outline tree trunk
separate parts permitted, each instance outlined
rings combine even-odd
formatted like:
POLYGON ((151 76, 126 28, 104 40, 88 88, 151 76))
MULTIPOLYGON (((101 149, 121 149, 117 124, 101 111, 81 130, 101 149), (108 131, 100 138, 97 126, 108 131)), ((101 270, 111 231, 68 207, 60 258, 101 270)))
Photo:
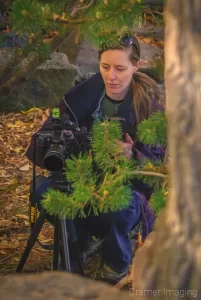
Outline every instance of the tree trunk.
POLYGON ((201 12, 201 1, 193 0, 167 0, 165 11, 166 24, 165 37, 165 75, 167 95, 167 103, 166 112, 168 120, 168 145, 170 160, 170 184, 171 188, 167 207, 158 218, 156 225, 156 231, 150 235, 142 248, 137 251, 133 264, 133 294, 142 293, 142 299, 146 299, 145 294, 153 296, 153 299, 179 299, 183 297, 187 299, 200 299, 201 269, 201 64, 201 24, 200 20, 201 12))

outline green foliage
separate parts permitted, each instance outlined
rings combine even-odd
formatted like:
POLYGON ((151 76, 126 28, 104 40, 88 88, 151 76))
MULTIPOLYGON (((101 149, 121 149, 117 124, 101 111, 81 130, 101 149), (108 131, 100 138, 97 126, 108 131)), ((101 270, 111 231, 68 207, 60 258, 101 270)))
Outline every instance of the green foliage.
POLYGON ((161 190, 156 190, 152 195, 150 200, 150 204, 154 212, 157 214, 166 206, 167 198, 167 191, 164 191, 160 189, 161 190))
MULTIPOLYGON (((138 170, 146 172, 150 172, 167 175, 167 171, 166 166, 165 166, 163 161, 161 160, 152 160, 147 158, 143 158, 140 162, 140 165, 138 166, 138 170)), ((136 175, 136 177, 139 181, 140 180, 146 184, 147 184, 155 189, 159 189, 161 185, 162 181, 162 178, 155 176, 151 176, 143 174, 141 175, 136 175)))
POLYGON ((160 111, 151 116, 150 118, 142 121, 138 128, 137 134, 141 142, 145 143, 143 144, 148 144, 153 146, 159 144, 162 146, 166 146, 167 144, 167 120, 166 120, 164 112, 160 111))
POLYGON ((12 26, 13 31, 22 36, 25 33, 29 35, 30 43, 36 39, 40 38, 44 38, 44 35, 51 31, 58 31, 60 35, 63 31, 63 24, 60 22, 56 22, 55 19, 58 16, 62 16, 63 10, 63 5, 56 5, 56 3, 51 3, 51 1, 48 3, 41 3, 41 1, 31 0, 17 0, 12 3, 11 11, 9 15, 12 26))
POLYGON ((10 13, 9 15, 14 31, 19 34, 25 33, 40 33, 41 30, 54 29, 61 27, 62 21, 67 24, 66 29, 72 22, 76 25, 83 24, 80 28, 81 32, 87 35, 87 39, 90 37, 100 42, 102 38, 108 37, 108 32, 112 31, 116 32, 131 28, 143 10, 144 6, 138 1, 122 0, 98 1, 87 9, 89 2, 83 2, 83 7, 75 1, 64 1, 49 0, 17 0, 12 3, 10 13), (72 13, 73 8, 78 10, 78 12, 75 17, 72 13))
MULTIPOLYGON (((137 164, 135 160, 128 160, 122 155, 120 147, 116 140, 121 140, 122 134, 122 129, 119 121, 114 120, 110 121, 106 120, 103 122, 95 121, 92 130, 92 137, 91 152, 79 155, 78 157, 72 156, 71 159, 66 160, 66 179, 71 182, 72 189, 72 193, 68 195, 51 189, 44 195, 44 200, 42 204, 49 214, 55 214, 61 217, 74 219, 75 216, 86 217, 92 211, 96 215, 110 211, 115 211, 127 207, 132 196, 132 186, 128 184, 131 179, 136 178, 153 187, 155 191, 152 196, 150 203, 154 211, 158 213, 165 205, 167 192, 167 180, 165 176, 164 178, 159 174, 167 175, 167 169, 163 161, 154 161, 144 158, 137 164)), ((155 136, 156 128, 154 129, 153 122, 157 128, 159 122, 164 122, 162 113, 156 113, 147 120, 151 126, 150 135, 154 135, 154 139, 151 137, 148 138, 158 144, 159 140, 162 140, 161 135, 155 136)), ((140 138, 144 136, 140 130, 140 138)), ((149 129, 146 125, 145 130, 149 129)))
POLYGON ((43 26, 42 13, 42 8, 39 3, 29 0, 16 0, 18 1, 14 1, 12 5, 12 9, 9 16, 12 23, 13 29, 17 34, 30 33, 37 33, 41 31, 41 27, 43 26))
POLYGON ((66 177, 72 182, 77 182, 80 180, 83 184, 87 182, 89 182, 88 181, 92 175, 93 172, 92 167, 92 158, 90 155, 86 154, 82 156, 80 154, 78 158, 78 159, 74 156, 72 156, 72 159, 70 159, 66 160, 66 177))
POLYGON ((118 0, 102 1, 96 1, 93 5, 89 5, 90 1, 84 1, 81 3, 72 0, 70 1, 65 0, 61 1, 51 0, 17 0, 12 2, 9 12, 9 18, 12 29, 16 34, 23 35, 26 33, 29 37, 29 47, 33 45, 32 51, 36 51, 35 44, 35 40, 42 42, 45 35, 47 35, 51 32, 56 32, 57 35, 63 36, 72 30, 76 30, 78 34, 77 37, 83 37, 88 40, 90 40, 95 46, 99 46, 102 43, 107 42, 115 36, 121 35, 124 31, 129 32, 133 25, 141 25, 142 21, 142 12, 144 8, 143 1, 118 0), (72 13, 76 11, 75 15, 72 13))
MULTIPOLYGON (((21 50, 21 58, 25 58, 29 56, 30 53, 37 53, 40 62, 47 60, 52 52, 52 49, 50 45, 44 41, 45 34, 51 31, 57 31, 62 32, 63 25, 53 21, 53 15, 56 6, 51 4, 42 4, 38 1, 28 0, 17 0, 12 3, 11 9, 9 14, 9 18, 12 25, 12 29, 17 35, 25 37, 25 42, 24 46, 21 50)), ((59 11, 58 7, 55 12, 59 11)), ((19 62, 17 59, 17 64, 19 62)), ((15 64, 13 67, 15 68, 15 64)))
POLYGON ((144 8, 144 6, 141 2, 137 1, 123 0, 125 1, 113 0, 108 1, 100 1, 88 11, 87 16, 90 19, 94 21, 89 24, 84 24, 82 30, 85 38, 91 40, 94 45, 98 47, 101 44, 107 42, 111 42, 110 39, 112 40, 114 35, 121 35, 124 31, 129 32, 132 28, 134 24, 141 25, 141 14, 144 8))
POLYGON ((41 41, 42 42, 37 43, 34 50, 37 54, 40 61, 40 62, 44 62, 45 61, 49 58, 52 51, 51 46, 47 44, 41 41))
MULTIPOLYGON (((122 135, 122 131, 121 128, 120 123, 116 121, 112 121, 111 123, 107 121, 101 123, 100 121, 96 121, 94 124, 93 129, 93 137, 92 148, 94 152, 94 159, 98 166, 104 171, 109 168, 110 168, 111 171, 115 166, 115 162, 114 157, 116 157, 119 153, 120 155, 120 150, 117 146, 115 142, 115 140, 120 140, 122 135)), ((118 158, 121 159, 121 157, 118 158)))
POLYGON ((55 214, 61 217, 74 218, 76 214, 82 217, 86 217, 92 209, 95 215, 108 212, 109 210, 114 211, 127 207, 132 196, 132 187, 124 184, 133 176, 132 171, 134 167, 134 161, 127 161, 125 157, 121 154, 120 148, 115 141, 120 138, 121 140, 122 132, 119 122, 115 121, 110 122, 106 120, 102 123, 98 121, 94 123, 92 134, 92 155, 86 154, 82 155, 80 154, 78 158, 74 156, 66 161, 66 178, 71 182, 72 192, 70 195, 61 194, 61 192, 49 190, 44 196, 45 199, 42 202, 43 207, 47 210, 49 214, 55 214), (94 168, 94 161, 97 168, 99 169, 94 168))
POLYGON ((29 54, 34 52, 38 54, 37 55, 39 59, 40 62, 44 62, 45 60, 49 59, 50 55, 52 52, 52 50, 49 44, 43 42, 43 40, 39 37, 38 36, 36 40, 35 38, 32 42, 32 43, 27 42, 23 48, 22 53, 23 57, 25 57, 29 56, 29 54))

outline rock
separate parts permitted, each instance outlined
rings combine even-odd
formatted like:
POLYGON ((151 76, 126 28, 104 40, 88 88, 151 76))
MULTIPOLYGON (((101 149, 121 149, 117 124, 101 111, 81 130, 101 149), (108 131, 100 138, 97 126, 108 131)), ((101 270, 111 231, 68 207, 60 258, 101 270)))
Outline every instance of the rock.
POLYGON ((13 55, 14 51, 14 49, 10 47, 6 47, 4 48, 0 48, 0 69, 1 71, 4 67, 9 61, 13 55))
POLYGON ((77 300, 77 299, 84 300, 90 299, 91 300, 103 300, 107 299, 114 300, 130 300, 131 298, 129 292, 121 292, 117 289, 114 289, 110 286, 106 284, 99 282, 94 281, 74 274, 62 272, 46 272, 38 274, 31 275, 33 274, 10 275, 1 277, 0 288, 1 289, 0 296, 1 300, 22 300, 31 299, 29 300, 41 299, 56 300, 54 299, 62 300, 66 299, 77 300))
POLYGON ((98 50, 93 47, 90 42, 85 41, 80 45, 79 52, 77 58, 75 62, 75 65, 78 66, 78 67, 81 72, 81 73, 96 72, 99 70, 98 50))
MULTIPOLYGON (((55 52, 51 55, 51 59, 46 61, 37 68, 33 75, 26 77, 24 81, 13 87, 10 91, 8 95, 1 97, 0 107, 0 111, 8 112, 11 111, 26 110, 32 107, 52 107, 58 104, 59 100, 63 97, 63 94, 69 90, 73 85, 74 80, 76 76, 80 74, 79 69, 74 65, 69 64, 68 58, 64 53, 55 52)), ((25 68, 28 62, 26 58, 21 64, 22 67, 25 68)))
POLYGON ((160 56, 161 58, 161 56, 163 52, 159 47, 142 42, 144 41, 139 41, 140 46, 141 50, 141 55, 142 63, 141 68, 151 68, 156 65, 155 64, 155 63, 160 56))
POLYGON ((39 70, 44 69, 49 69, 53 68, 62 69, 65 67, 68 67, 70 63, 69 62, 67 55, 63 54, 65 53, 53 52, 50 56, 51 59, 46 61, 38 67, 39 70))

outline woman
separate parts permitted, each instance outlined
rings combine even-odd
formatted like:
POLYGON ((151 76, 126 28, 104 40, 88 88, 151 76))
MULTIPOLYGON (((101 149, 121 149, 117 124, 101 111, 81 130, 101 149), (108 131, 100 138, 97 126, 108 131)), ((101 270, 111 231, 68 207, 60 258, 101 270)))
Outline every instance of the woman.
MULTIPOLYGON (((161 154, 160 149, 152 148, 145 146, 136 139, 136 126, 144 119, 149 117, 153 111, 157 110, 160 106, 157 101, 159 93, 156 83, 150 78, 144 74, 137 72, 141 64, 140 55, 140 47, 137 39, 129 35, 125 35, 112 42, 102 46, 99 53, 100 65, 100 72, 92 76, 85 81, 78 84, 65 95, 59 105, 61 113, 67 113, 70 117, 72 121, 77 123, 80 127, 85 126, 90 130, 95 119, 99 119, 117 117, 124 118, 126 123, 126 142, 118 141, 125 156, 128 160, 134 157, 138 159, 144 155, 150 157, 157 159, 161 154)), ((86 219, 76 219, 75 221, 78 237, 80 250, 84 252, 88 239, 88 235, 104 238, 102 249, 102 256, 104 263, 102 271, 102 276, 104 280, 117 282, 127 274, 132 254, 129 237, 129 233, 142 219, 143 233, 143 239, 151 232, 154 221, 154 217, 146 201, 150 196, 151 190, 140 182, 135 181, 133 187, 133 197, 128 208, 117 212, 105 214, 96 217, 91 215, 86 219)), ((37 188, 37 200, 39 202, 43 194, 50 185, 50 181, 46 180, 37 188)), ((29 159, 33 160, 32 144, 26 153, 29 159)), ((37 164, 43 168, 43 157, 37 157, 37 164)), ((47 121, 42 128, 46 128, 50 126, 47 121)))

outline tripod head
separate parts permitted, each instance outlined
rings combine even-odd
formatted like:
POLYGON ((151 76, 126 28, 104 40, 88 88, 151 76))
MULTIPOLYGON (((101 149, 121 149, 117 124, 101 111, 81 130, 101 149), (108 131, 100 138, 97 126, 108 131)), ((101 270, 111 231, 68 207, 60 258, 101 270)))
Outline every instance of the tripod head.
POLYGON ((60 171, 56 171, 50 172, 49 178, 53 180, 52 181, 51 188, 55 189, 59 191, 67 193, 71 193, 71 186, 70 182, 66 180, 65 174, 61 169, 60 171))

